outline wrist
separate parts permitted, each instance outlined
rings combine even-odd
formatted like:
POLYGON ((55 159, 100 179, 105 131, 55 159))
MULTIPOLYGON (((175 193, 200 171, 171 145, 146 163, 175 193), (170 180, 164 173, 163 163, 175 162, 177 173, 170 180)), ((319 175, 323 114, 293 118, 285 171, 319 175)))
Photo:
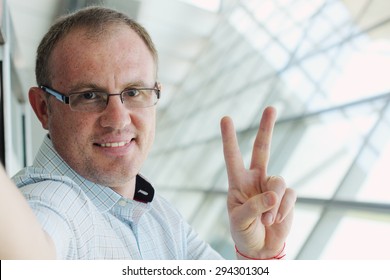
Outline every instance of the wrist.
POLYGON ((236 253, 238 258, 240 259, 257 260, 280 260, 284 259, 286 255, 285 250, 286 243, 284 242, 282 249, 275 255, 271 257, 267 258, 261 258, 249 256, 239 251, 236 245, 235 246, 236 253))

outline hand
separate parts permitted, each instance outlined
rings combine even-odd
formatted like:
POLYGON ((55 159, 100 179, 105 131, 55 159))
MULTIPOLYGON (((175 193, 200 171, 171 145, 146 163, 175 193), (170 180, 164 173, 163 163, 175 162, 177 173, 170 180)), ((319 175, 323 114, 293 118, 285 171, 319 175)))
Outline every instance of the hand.
POLYGON ((292 224, 293 216, 293 210, 296 199, 296 193, 291 189, 287 188, 283 178, 276 176, 267 176, 267 170, 273 129, 276 117, 276 109, 269 107, 264 110, 260 125, 254 144, 251 162, 249 170, 245 168, 239 148, 237 139, 232 120, 228 117, 224 117, 221 121, 221 128, 224 154, 227 170, 229 185, 227 203, 232 237, 238 250, 247 256, 262 259, 270 258, 276 255, 281 251, 292 224))

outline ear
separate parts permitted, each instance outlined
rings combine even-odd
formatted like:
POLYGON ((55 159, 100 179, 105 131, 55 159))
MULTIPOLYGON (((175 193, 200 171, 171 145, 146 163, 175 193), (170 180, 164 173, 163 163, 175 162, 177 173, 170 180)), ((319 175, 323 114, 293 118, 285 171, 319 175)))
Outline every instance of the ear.
POLYGON ((48 130, 49 108, 48 100, 44 92, 40 88, 36 87, 32 87, 29 91, 29 101, 33 110, 41 123, 43 128, 47 130, 48 130))

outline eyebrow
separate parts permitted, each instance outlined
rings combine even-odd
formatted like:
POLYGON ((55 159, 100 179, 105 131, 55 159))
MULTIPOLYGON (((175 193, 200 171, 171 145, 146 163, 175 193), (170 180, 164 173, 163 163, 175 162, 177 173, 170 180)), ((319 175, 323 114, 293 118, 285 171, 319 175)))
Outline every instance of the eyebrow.
POLYGON ((67 92, 72 93, 87 91, 92 90, 100 91, 104 91, 104 88, 94 83, 77 83, 79 84, 72 85, 70 90, 67 92))
MULTIPOLYGON (((87 83, 79 83, 72 86, 70 91, 67 92, 69 93, 73 93, 87 91, 94 90, 102 92, 107 92, 109 91, 105 88, 95 83, 89 83, 91 82, 87 83)), ((130 82, 126 84, 125 85, 122 90, 135 87, 148 87, 145 83, 145 81, 139 80, 137 81, 130 82)), ((153 83, 153 85, 149 87, 153 89, 154 85, 153 83)))
MULTIPOLYGON (((149 87, 145 82, 146 81, 133 81, 135 82, 131 82, 127 84, 128 85, 124 87, 126 88, 137 87, 149 87)), ((152 86, 150 86, 150 87, 154 87, 155 82, 154 81, 152 86)))

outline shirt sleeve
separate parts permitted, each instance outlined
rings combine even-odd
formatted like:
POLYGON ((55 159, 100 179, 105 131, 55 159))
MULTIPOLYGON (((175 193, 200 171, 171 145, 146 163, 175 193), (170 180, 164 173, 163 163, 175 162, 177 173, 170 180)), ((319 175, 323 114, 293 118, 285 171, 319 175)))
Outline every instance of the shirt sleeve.
POLYGON ((220 260, 224 258, 206 242, 202 239, 199 236, 195 231, 190 225, 186 224, 187 229, 187 251, 188 257, 189 259, 202 260, 220 260))
POLYGON ((45 204, 40 201, 28 200, 29 203, 38 220, 41 224, 43 229, 50 237, 55 245, 57 259, 72 259, 74 254, 73 247, 74 249, 73 240, 74 240, 72 231, 65 217, 60 214, 59 212, 45 204))
POLYGON ((77 259, 78 257, 74 223, 75 213, 76 209, 79 209, 78 205, 78 194, 73 191, 72 188, 61 182, 51 181, 43 181, 21 187, 20 189, 35 214, 43 229, 51 238, 55 245, 56 249, 57 259, 77 259))

